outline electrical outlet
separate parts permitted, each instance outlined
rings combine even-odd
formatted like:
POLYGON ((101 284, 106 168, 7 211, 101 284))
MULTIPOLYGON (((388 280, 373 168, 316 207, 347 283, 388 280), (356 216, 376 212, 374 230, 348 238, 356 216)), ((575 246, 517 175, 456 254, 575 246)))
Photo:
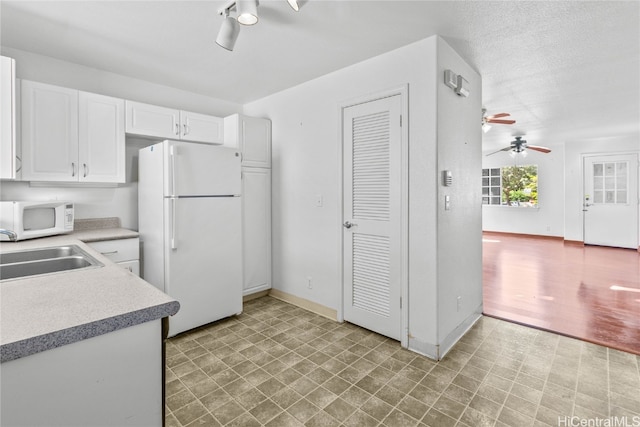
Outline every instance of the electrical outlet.
POLYGON ((307 278, 307 287, 308 289, 312 289, 313 288, 312 283, 312 278, 313 277, 309 276, 307 278))
POLYGON ((461 304, 462 298, 463 297, 459 296, 457 298, 457 311, 459 312, 461 308, 461 304))

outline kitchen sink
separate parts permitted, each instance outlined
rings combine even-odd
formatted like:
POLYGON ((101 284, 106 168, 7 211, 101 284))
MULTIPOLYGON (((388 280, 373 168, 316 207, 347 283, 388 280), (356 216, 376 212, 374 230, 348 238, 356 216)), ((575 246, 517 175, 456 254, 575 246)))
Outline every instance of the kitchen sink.
POLYGON ((13 279, 37 275, 55 273, 88 268, 102 267, 104 265, 76 245, 61 246, 4 253, 0 254, 0 280, 13 279))

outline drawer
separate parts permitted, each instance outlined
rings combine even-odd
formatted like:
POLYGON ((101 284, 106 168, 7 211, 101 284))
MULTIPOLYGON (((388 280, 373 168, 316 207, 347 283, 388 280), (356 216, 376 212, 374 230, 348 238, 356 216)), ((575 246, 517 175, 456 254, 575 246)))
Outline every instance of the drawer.
POLYGON ((127 239, 121 239, 86 243, 91 247, 112 261, 117 263, 122 261, 139 260, 139 238, 131 238, 127 239))
POLYGON ((134 260, 130 261, 125 261, 117 263, 117 265, 128 270, 134 274, 138 276, 140 275, 140 265, 138 260, 134 260))

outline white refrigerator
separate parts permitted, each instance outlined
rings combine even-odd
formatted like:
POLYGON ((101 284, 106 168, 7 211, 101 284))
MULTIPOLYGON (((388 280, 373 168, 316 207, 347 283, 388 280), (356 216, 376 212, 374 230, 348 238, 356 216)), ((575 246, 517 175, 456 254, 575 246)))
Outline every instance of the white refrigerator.
POLYGON ((169 336, 242 312, 241 162, 240 154, 233 148, 168 140, 139 150, 139 231, 142 243, 143 278, 181 303, 179 312, 169 319, 169 336))

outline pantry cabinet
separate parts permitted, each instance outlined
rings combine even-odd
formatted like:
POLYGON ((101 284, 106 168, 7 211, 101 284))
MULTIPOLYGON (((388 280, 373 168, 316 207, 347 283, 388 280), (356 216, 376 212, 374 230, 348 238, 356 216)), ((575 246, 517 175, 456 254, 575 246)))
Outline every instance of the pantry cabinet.
POLYGON ((271 120, 235 114, 224 119, 225 140, 224 145, 234 148, 241 152, 242 162, 242 198, 243 262, 243 294, 247 295, 266 290, 271 288, 272 261, 271 244, 271 120))
POLYGON ((218 144, 223 144, 223 119, 213 116, 147 104, 131 101, 126 101, 126 133, 145 137, 165 139, 169 139, 218 144))
POLYGON ((15 74, 15 60, 4 56, 0 56, 0 179, 16 179, 16 162, 17 158, 16 147, 16 119, 15 109, 16 105, 15 74))
POLYGON ((125 182, 124 100, 41 83, 22 80, 22 146, 23 164, 22 179, 30 181, 61 182, 106 183, 125 182))

